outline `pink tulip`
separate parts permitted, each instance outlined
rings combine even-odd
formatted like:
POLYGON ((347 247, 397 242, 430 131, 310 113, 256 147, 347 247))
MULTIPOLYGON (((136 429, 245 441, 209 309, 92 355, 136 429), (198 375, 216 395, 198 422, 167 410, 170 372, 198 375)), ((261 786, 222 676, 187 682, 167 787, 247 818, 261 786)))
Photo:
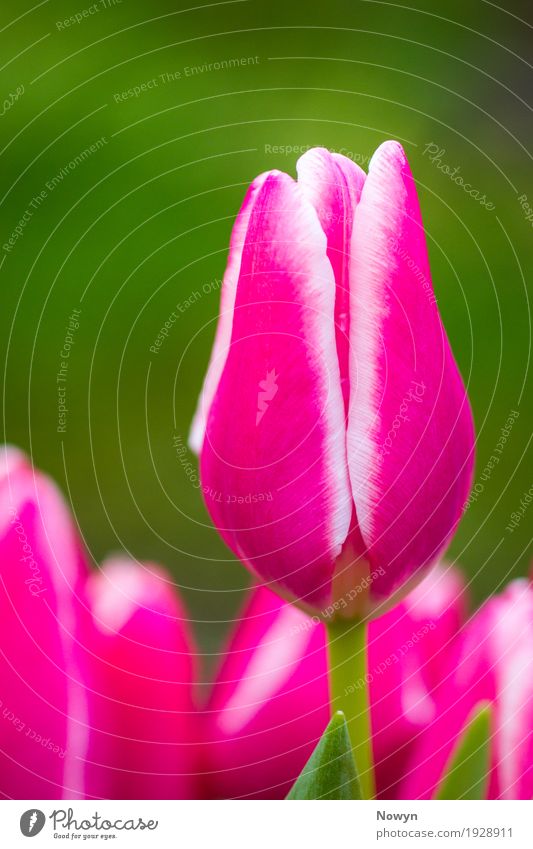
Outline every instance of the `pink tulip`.
POLYGON ((87 626, 87 617, 83 593, 86 568, 68 511, 59 492, 49 479, 34 471, 23 454, 15 449, 3 447, 0 451, 0 791, 3 798, 28 799, 82 798, 86 791, 85 759, 89 743, 90 727, 89 694, 85 688, 87 665, 82 648, 87 626))
POLYGON ((194 710, 192 697, 193 667, 190 638, 183 610, 170 579, 161 569, 150 565, 137 566, 126 559, 114 558, 103 565, 102 571, 91 576, 88 587, 96 631, 93 649, 95 661, 94 679, 94 728, 88 768, 90 794, 103 798, 121 798, 180 799, 194 797, 197 744, 194 710))
POLYGON ((276 170, 256 178, 249 190, 233 230, 214 347, 191 433, 191 444, 200 454, 202 489, 212 519, 230 549, 258 575, 285 596, 317 612, 333 604, 341 616, 364 616, 420 579, 452 536, 469 490, 473 456, 473 428, 469 403, 435 303, 422 222, 414 182, 403 150, 397 142, 386 142, 374 153, 367 176, 350 160, 322 149, 311 150, 298 161, 299 182, 276 170))
MULTIPOLYGON (((254 589, 229 645, 204 715, 206 795, 214 797, 283 798, 303 767, 329 720, 328 687, 324 627, 265 588, 254 589)), ((374 753, 379 796, 393 799, 414 739, 435 717, 435 703, 444 672, 455 660, 455 635, 463 618, 464 590, 461 577, 450 568, 436 567, 402 603, 369 625, 369 678, 374 753)), ((354 692, 363 683, 354 680, 354 692)))
POLYGON ((431 798, 447 765, 453 748, 472 712, 480 702, 487 700, 492 704, 494 713, 491 741, 491 769, 488 798, 531 799, 533 795, 533 588, 523 579, 510 584, 503 594, 488 600, 467 625, 461 638, 460 653, 457 662, 443 683, 434 719, 417 741, 411 752, 400 794, 405 798, 431 798))
POLYGON ((21 452, 8 447, 0 451, 0 793, 4 798, 27 799, 126 798, 180 798, 194 795, 197 745, 192 702, 192 665, 190 641, 183 619, 183 611, 167 577, 153 566, 141 567, 122 560, 111 561, 101 573, 90 576, 70 515, 61 495, 49 478, 34 470, 21 452))

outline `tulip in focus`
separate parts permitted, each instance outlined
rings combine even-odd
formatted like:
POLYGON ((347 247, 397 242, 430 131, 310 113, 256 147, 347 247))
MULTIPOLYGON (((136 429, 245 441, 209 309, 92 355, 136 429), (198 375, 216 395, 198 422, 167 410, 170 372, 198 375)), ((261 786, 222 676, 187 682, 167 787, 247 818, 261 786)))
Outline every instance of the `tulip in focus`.
POLYGON ((183 619, 183 612, 168 576, 161 571, 124 560, 110 561, 100 573, 90 574, 72 519, 57 487, 45 476, 32 468, 23 453, 7 446, 0 451, 0 793, 3 798, 26 799, 141 798, 187 798, 194 795, 197 745, 194 728, 191 643, 183 619))
POLYGON ((404 151, 397 142, 385 142, 374 154, 367 175, 349 159, 320 148, 308 151, 298 162, 298 181, 276 170, 262 175, 251 184, 233 230, 213 352, 191 432, 191 445, 199 452, 202 486, 210 516, 228 546, 254 573, 286 597, 319 614, 331 605, 341 618, 362 618, 398 597, 423 576, 445 546, 457 525, 471 482, 474 437, 470 406, 438 312, 432 286, 425 237, 415 186, 404 151))

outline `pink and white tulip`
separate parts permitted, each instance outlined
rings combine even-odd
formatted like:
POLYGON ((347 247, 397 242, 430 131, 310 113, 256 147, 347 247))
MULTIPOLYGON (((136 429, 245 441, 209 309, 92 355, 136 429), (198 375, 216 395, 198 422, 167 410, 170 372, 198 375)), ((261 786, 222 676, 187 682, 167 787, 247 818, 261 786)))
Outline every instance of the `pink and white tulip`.
POLYGON ((344 599, 342 616, 364 617, 420 579, 449 541, 461 514, 471 481, 474 437, 470 406, 435 303, 425 238, 414 181, 401 145, 386 141, 374 154, 367 174, 345 157, 316 148, 298 161, 298 181, 276 170, 262 175, 251 184, 233 231, 213 352, 191 432, 191 445, 199 452, 202 486, 210 516, 230 549, 258 575, 285 596, 316 612, 344 599))
POLYGON ((0 793, 3 798, 36 799, 84 798, 87 786, 84 766, 90 739, 90 703, 86 688, 88 665, 83 647, 90 627, 84 593, 87 570, 70 516, 60 493, 50 480, 32 468, 23 454, 16 449, 2 447, 0 456, 0 793))
POLYGON ((113 558, 89 578, 87 590, 92 609, 95 632, 93 647, 93 725, 88 767, 89 794, 104 798, 120 798, 181 799, 194 797, 196 793, 197 740, 196 719, 192 695, 194 668, 190 637, 184 613, 170 577, 159 568, 149 564, 139 566, 124 558, 113 558))
MULTIPOLYGON (((230 642, 204 715, 206 794, 211 797, 284 798, 312 752, 330 717, 324 627, 264 587, 253 590, 230 642)), ((463 619, 465 605, 463 580, 452 568, 441 566, 431 571, 427 578, 396 607, 370 623, 368 677, 371 705, 371 719, 378 794, 385 798, 395 798, 416 736, 434 719, 441 680, 455 663, 455 637, 463 619)), ((353 681, 354 698, 364 682, 353 681)))
POLYGON ((46 476, 32 468, 23 453, 8 447, 0 451, 0 795, 4 798, 29 799, 124 798, 187 798, 196 794, 197 745, 192 690, 193 667, 190 640, 183 611, 169 579, 161 569, 116 559, 91 576, 68 509, 58 489, 46 476))
POLYGON ((533 588, 524 580, 516 580, 500 595, 487 601, 466 626, 460 640, 460 649, 456 664, 448 671, 439 694, 435 716, 412 749, 401 786, 402 797, 413 799, 432 797, 458 738, 472 712, 480 702, 487 701, 493 706, 493 723, 491 737, 491 771, 487 798, 516 799, 531 799, 533 795, 533 588))

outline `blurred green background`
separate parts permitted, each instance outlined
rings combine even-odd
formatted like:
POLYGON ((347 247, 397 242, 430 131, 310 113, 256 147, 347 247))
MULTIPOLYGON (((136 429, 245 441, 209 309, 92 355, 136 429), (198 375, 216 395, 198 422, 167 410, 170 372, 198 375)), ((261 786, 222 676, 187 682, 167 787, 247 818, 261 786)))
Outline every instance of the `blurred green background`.
POLYGON ((184 593, 204 652, 216 652, 250 578, 213 531, 194 480, 195 458, 188 472, 176 456, 176 440, 185 440, 209 354, 231 226, 248 183, 261 171, 276 167, 294 173, 298 154, 282 148, 316 144, 342 150, 365 167, 375 147, 388 137, 402 140, 418 182, 439 305, 472 401, 478 433, 477 497, 466 513, 450 551, 469 574, 476 602, 528 568, 532 506, 511 532, 507 526, 533 482, 528 448, 531 428, 530 313, 527 290, 531 269, 533 228, 519 199, 524 193, 533 207, 531 155, 533 14, 529 3, 506 2, 506 12, 483 0, 399 4, 334 0, 324 3, 245 0, 203 5, 107 0, 33 3, 4 0, 0 14, 1 72, 0 341, 3 370, 3 439, 21 445, 65 490, 94 563, 116 549, 167 565, 184 593), (65 433, 58 433, 58 375, 69 317, 80 310, 67 368, 65 433), (485 207, 439 169, 425 149, 438 145, 441 161, 459 172, 495 209, 485 207), (518 411, 499 463, 489 474, 482 474, 511 412, 518 411), (180 314, 156 355, 149 348, 174 310, 180 314), (24 216, 17 239, 7 242, 24 216))

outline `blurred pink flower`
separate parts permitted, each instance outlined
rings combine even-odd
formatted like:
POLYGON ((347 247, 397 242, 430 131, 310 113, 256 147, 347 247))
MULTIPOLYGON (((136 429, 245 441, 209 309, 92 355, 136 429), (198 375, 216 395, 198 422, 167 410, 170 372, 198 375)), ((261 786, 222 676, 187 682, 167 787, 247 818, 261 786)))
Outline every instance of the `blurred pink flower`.
POLYGON ((21 451, 8 447, 0 451, 0 796, 14 799, 139 798, 184 798, 195 794, 193 778, 195 753, 191 645, 180 604, 164 572, 123 560, 109 562, 101 573, 90 575, 75 528, 60 492, 46 476, 33 469, 21 451))
MULTIPOLYGON (((329 720, 329 705, 324 627, 265 588, 254 589, 227 649, 204 715, 206 794, 211 797, 283 798, 302 769, 329 720)), ((465 599, 462 577, 450 567, 438 566, 398 606, 370 624, 368 674, 378 795, 385 798, 395 798, 417 735, 435 719, 441 681, 456 661, 456 636, 464 617, 465 599)), ((354 690, 364 683, 353 681, 354 690)))
POLYGON ((414 181, 401 145, 386 141, 374 154, 367 175, 349 159, 322 149, 309 150, 298 162, 298 182, 278 170, 261 175, 251 184, 233 230, 213 352, 191 432, 191 445, 199 452, 202 484, 208 511, 225 542, 243 562, 285 596, 318 611, 337 601, 344 616, 365 615, 418 580, 450 540, 470 488, 474 441, 470 406, 438 312, 432 286, 425 237, 414 181))
POLYGON ((181 799, 194 797, 196 793, 197 749, 196 719, 193 701, 194 667, 185 611, 179 600, 170 576, 158 567, 148 564, 137 566, 127 559, 113 558, 90 576, 87 588, 95 625, 92 712, 93 726, 88 761, 88 795, 127 799, 181 799))
POLYGON ((483 700, 489 701, 494 708, 491 744, 491 774, 488 792, 488 798, 517 799, 531 799, 533 795, 533 587, 525 580, 516 580, 502 594, 487 600, 466 625, 461 635, 456 664, 446 672, 438 698, 435 715, 411 750, 400 792, 405 799, 430 798, 445 767, 458 734, 474 708, 483 700))

